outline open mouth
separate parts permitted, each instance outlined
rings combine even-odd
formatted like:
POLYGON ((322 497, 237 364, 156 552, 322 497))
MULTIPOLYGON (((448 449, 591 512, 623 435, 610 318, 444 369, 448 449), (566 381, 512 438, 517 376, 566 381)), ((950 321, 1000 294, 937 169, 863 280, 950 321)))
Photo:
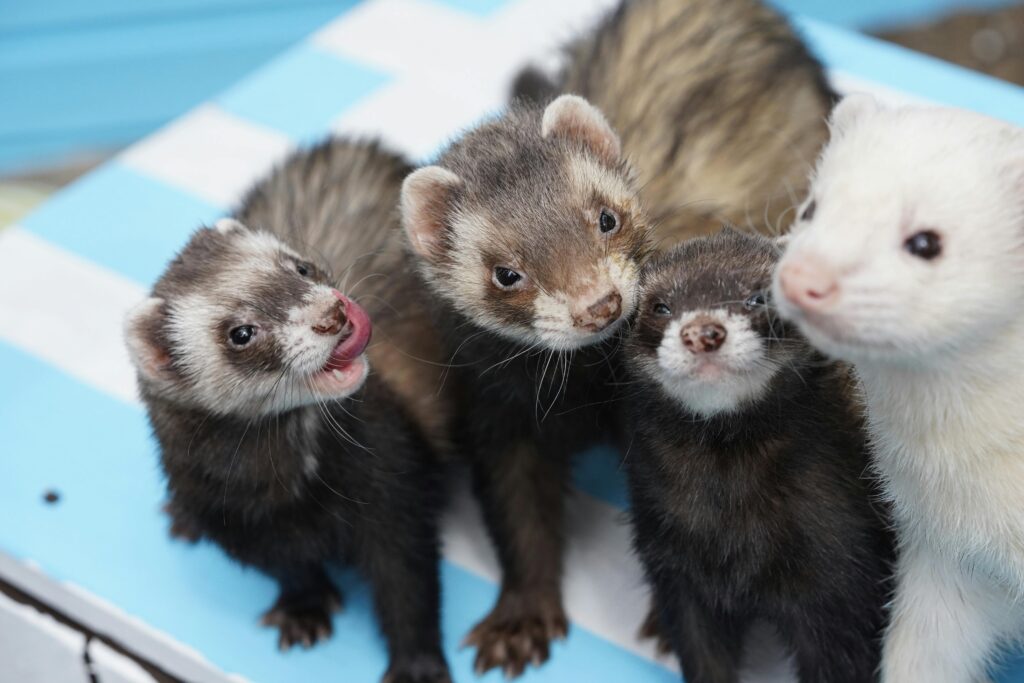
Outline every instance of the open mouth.
POLYGON ((340 340, 331 351, 323 368, 314 376, 313 381, 317 389, 324 393, 335 394, 353 390, 359 386, 365 378, 368 368, 363 354, 371 338, 372 326, 369 316, 363 308, 334 289, 333 295, 343 303, 346 322, 340 334, 340 340))

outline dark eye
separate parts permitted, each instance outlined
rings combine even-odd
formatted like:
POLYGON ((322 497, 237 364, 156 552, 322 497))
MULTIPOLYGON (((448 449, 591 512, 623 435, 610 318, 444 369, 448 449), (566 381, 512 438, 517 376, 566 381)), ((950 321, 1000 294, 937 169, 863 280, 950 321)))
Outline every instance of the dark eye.
POLYGON ((602 233, 610 233, 616 230, 620 224, 614 212, 608 209, 602 209, 599 218, 599 228, 602 233))
POLYGON ((296 262, 296 269, 297 273, 301 276, 306 277, 310 276, 313 270, 312 265, 306 262, 296 262))
POLYGON ((651 310, 655 315, 662 316, 666 316, 671 315, 671 310, 669 306, 662 302, 658 302, 653 305, 651 310))
POLYGON ((937 233, 931 230, 923 230, 912 235, 904 241, 903 247, 911 254, 925 260, 931 260, 937 257, 941 254, 942 250, 941 238, 937 233))
POLYGON ((766 306, 766 297, 764 292, 759 291, 748 297, 748 299, 744 302, 746 307, 749 309, 766 306))
POLYGON ((816 200, 812 200, 804 209, 800 216, 800 221, 807 221, 812 220, 815 214, 816 210, 816 200))
POLYGON ((499 266, 494 268, 493 277, 493 281, 500 287, 506 289, 512 288, 520 282, 524 278, 521 274, 508 268, 499 266))
POLYGON ((256 333, 256 331, 254 327, 250 325, 244 325, 230 329, 229 337, 232 344, 239 347, 247 345, 254 337, 256 333))

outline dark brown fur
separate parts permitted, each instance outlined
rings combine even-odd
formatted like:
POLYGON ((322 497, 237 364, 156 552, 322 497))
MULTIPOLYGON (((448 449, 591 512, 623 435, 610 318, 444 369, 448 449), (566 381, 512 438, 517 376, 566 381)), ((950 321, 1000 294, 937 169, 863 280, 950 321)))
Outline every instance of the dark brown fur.
POLYGON ((442 153, 437 165, 458 176, 459 183, 425 203, 424 214, 442 222, 440 255, 419 259, 421 273, 435 295, 433 304, 444 335, 452 379, 460 397, 457 434, 471 462, 474 486, 503 569, 502 590, 496 607, 470 634, 466 642, 477 647, 476 670, 500 668, 512 676, 548 659, 550 639, 566 635, 567 623, 561 596, 564 494, 567 487, 570 457, 592 444, 610 439, 612 386, 615 375, 614 340, 590 342, 574 351, 561 351, 534 331, 537 300, 556 292, 572 298, 589 285, 585 276, 610 257, 632 273, 628 292, 630 311, 635 299, 636 272, 647 251, 647 225, 624 162, 603 157, 572 135, 542 137, 542 109, 521 105, 465 134, 442 153), (505 292, 490 282, 494 266, 513 265, 528 276, 528 287, 505 292), (602 206, 617 212, 619 229, 613 234, 602 234, 597 227, 602 206))
POLYGON ((768 239, 731 232, 686 243, 652 262, 645 271, 645 300, 625 351, 636 391, 627 402, 635 434, 627 459, 635 545, 652 586, 657 613, 646 627, 651 635, 654 620, 679 659, 686 680, 695 683, 735 683, 745 638, 752 620, 765 620, 775 625, 794 653, 800 680, 809 683, 866 683, 875 679, 892 556, 887 510, 876 500, 877 486, 870 476, 862 420, 847 368, 824 360, 765 307, 751 309, 742 304, 752 293, 766 291, 777 252, 768 239), (735 410, 704 417, 691 411, 659 384, 654 357, 669 319, 651 312, 655 303, 670 305, 673 319, 688 311, 722 307, 747 316, 780 368, 763 396, 735 410))
POLYGON ((417 289, 401 278, 402 251, 395 210, 401 179, 409 167, 375 145, 332 140, 298 153, 252 190, 236 214, 248 227, 199 230, 155 285, 153 295, 166 303, 130 333, 162 351, 167 363, 159 378, 139 377, 167 478, 173 534, 189 540, 212 539, 237 561, 260 569, 280 583, 280 598, 264 616, 264 623, 279 629, 281 646, 310 645, 331 634, 331 612, 341 607, 342 597, 324 569, 340 561, 354 565, 369 582, 390 657, 387 683, 443 683, 450 680, 441 647, 438 519, 444 485, 437 461, 439 450, 448 448, 447 416, 438 400, 433 411, 426 408, 422 396, 436 390, 436 368, 411 354, 430 355, 440 347, 417 301, 417 289), (173 304, 195 297, 215 298, 228 317, 209 322, 218 345, 210 352, 225 356, 223 369, 239 394, 253 393, 248 381, 265 376, 284 378, 291 361, 280 351, 275 334, 288 328, 290 314, 315 287, 344 286, 379 323, 376 342, 368 352, 374 370, 354 397, 273 410, 276 384, 262 397, 256 395, 247 414, 204 408, 180 348, 168 333, 173 304), (263 261, 257 274, 247 273, 245 249, 258 231, 269 232, 301 256, 297 258, 278 245, 277 268, 263 261), (239 323, 236 315, 259 322, 261 331, 243 352, 229 348, 227 331, 239 323))

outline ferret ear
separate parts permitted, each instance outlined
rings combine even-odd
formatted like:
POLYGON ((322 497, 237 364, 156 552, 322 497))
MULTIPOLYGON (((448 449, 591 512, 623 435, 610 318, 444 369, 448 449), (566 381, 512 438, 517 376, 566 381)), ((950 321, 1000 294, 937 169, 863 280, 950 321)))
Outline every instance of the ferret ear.
POLYGON ((542 138, 557 137, 580 141, 603 161, 610 164, 617 163, 621 158, 621 144, 618 136, 600 111, 586 100, 581 97, 573 95, 561 95, 546 107, 542 120, 542 138))
POLYGON ((132 362, 142 377, 154 382, 164 382, 170 377, 170 357, 160 339, 158 332, 164 320, 163 299, 156 297, 151 297, 130 310, 125 319, 124 328, 125 339, 132 362))
POLYGON ((239 232, 248 232, 248 228, 242 223, 236 219, 228 217, 219 219, 215 224, 214 227, 217 232, 224 234, 229 234, 239 232))
POLYGON ((443 255, 443 242, 442 238, 451 205, 452 195, 462 184, 461 178, 454 173, 438 166, 428 166, 414 171, 405 178, 402 187, 400 204, 403 226, 413 249, 417 254, 433 262, 443 255))
POLYGON ((865 93, 854 93, 843 98, 834 108, 829 120, 829 126, 834 134, 843 132, 847 130, 858 121, 881 109, 881 105, 872 95, 865 93))

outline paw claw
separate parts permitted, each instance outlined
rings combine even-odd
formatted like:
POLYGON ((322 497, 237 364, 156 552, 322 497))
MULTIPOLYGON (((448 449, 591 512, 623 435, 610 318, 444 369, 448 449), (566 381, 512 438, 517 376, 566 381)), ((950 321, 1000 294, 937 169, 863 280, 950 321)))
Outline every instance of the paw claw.
POLYGON ((510 679, 522 675, 528 666, 540 667, 550 656, 550 641, 565 638, 569 629, 558 597, 538 600, 528 600, 515 595, 503 597, 490 615, 474 627, 463 641, 463 646, 474 646, 477 650, 474 665, 475 674, 482 675, 492 669, 500 669, 506 678, 510 679))
POLYGON ((309 649, 319 642, 327 639, 334 633, 330 615, 341 607, 341 594, 332 588, 321 595, 280 596, 271 609, 260 618, 261 625, 279 629, 278 647, 283 653, 296 646, 309 649))

